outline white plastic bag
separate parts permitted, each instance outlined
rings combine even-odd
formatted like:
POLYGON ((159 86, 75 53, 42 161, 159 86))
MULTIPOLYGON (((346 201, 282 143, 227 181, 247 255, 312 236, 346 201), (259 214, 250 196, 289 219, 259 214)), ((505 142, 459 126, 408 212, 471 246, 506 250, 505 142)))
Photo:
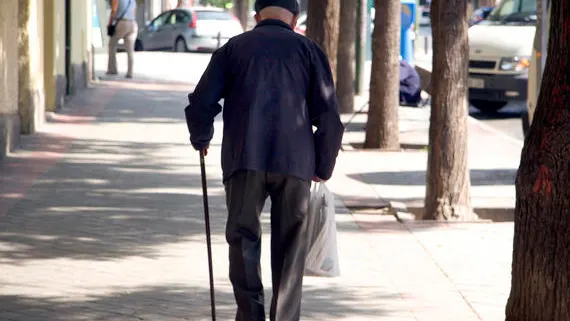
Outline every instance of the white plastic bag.
POLYGON ((338 251, 337 246, 337 231, 336 226, 334 196, 328 189, 324 183, 317 183, 312 186, 307 223, 307 252, 304 275, 309 276, 335 277, 340 275, 338 251))

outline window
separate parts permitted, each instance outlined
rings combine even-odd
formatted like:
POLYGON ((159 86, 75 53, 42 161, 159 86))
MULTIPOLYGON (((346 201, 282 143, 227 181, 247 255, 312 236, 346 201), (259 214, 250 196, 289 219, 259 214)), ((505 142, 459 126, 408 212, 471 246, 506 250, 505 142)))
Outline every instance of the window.
POLYGON ((535 12, 537 8, 537 1, 535 0, 522 0, 521 5, 521 12, 535 12))
POLYGON ((170 17, 169 20, 169 24, 173 25, 177 24, 186 23, 190 21, 190 18, 188 14, 184 12, 180 11, 174 11, 170 17))
POLYGON ((493 22, 535 22, 536 18, 537 0, 503 0, 499 6, 494 9, 491 13, 488 18, 489 21, 493 22))
POLYGON ((152 25, 153 28, 159 28, 165 25, 167 22, 171 15, 170 11, 162 14, 153 20, 152 25))
POLYGON ((191 18, 189 14, 185 12, 181 11, 177 11, 171 16, 175 18, 170 21, 174 20, 174 24, 176 24, 189 23, 191 20, 191 18))
POLYGON ((537 0, 504 0, 495 11, 491 14, 494 16, 504 17, 510 15, 518 13, 532 13, 536 11, 537 4, 537 0))

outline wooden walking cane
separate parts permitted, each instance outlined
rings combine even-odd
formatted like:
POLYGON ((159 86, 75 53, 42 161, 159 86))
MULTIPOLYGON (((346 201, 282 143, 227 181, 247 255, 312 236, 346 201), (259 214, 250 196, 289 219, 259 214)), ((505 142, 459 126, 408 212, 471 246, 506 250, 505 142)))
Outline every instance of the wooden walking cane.
POLYGON ((202 149, 200 152, 200 160, 201 172, 203 195, 205 222, 207 243, 208 259, 209 267, 210 289, 211 308, 212 320, 216 321, 215 302, 214 285, 212 256, 211 243, 210 219, 209 214, 209 206, 207 190, 207 183, 206 176, 204 151, 202 149))

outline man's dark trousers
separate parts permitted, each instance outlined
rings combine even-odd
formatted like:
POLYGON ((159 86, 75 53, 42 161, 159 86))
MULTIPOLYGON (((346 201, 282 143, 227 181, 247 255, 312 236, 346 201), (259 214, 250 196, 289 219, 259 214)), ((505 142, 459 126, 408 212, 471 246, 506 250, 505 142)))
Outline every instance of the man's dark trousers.
POLYGON ((260 266, 261 246, 261 229, 260 216, 268 195, 271 200, 271 257, 273 294, 270 313, 270 321, 299 321, 302 292, 302 282, 306 252, 306 218, 309 206, 310 190, 310 182, 296 177, 275 173, 269 173, 258 171, 243 170, 235 173, 225 182, 228 212, 228 220, 226 230, 226 238, 229 244, 230 278, 233 285, 235 298, 238 306, 236 321, 258 321, 265 320, 264 297, 260 266))

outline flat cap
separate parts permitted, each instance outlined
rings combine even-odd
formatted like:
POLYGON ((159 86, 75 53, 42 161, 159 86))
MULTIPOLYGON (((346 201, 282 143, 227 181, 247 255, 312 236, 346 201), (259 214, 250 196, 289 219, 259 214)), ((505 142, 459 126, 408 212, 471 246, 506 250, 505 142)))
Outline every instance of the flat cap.
POLYGON ((288 10, 294 14, 295 15, 299 14, 299 5, 297 1, 298 0, 256 0, 255 3, 255 9, 256 13, 258 13, 262 10, 267 7, 274 6, 283 8, 288 10))

